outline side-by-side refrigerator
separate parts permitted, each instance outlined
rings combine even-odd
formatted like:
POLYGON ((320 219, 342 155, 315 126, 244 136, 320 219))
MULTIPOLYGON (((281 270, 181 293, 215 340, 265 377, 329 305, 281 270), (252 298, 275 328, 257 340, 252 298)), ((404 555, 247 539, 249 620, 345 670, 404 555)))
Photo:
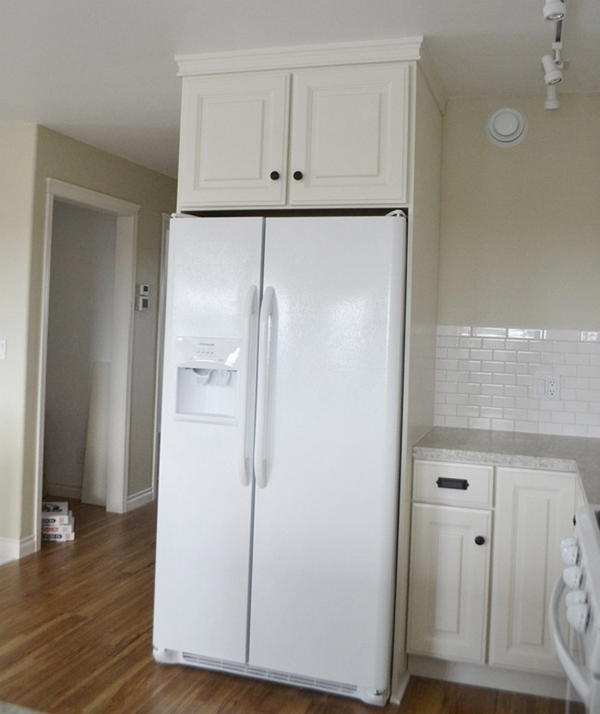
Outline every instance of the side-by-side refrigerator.
POLYGON ((342 694, 382 705, 389 696, 394 603, 405 286, 405 217, 399 212, 385 216, 172 218, 169 241, 153 650, 159 662, 185 664, 342 694))

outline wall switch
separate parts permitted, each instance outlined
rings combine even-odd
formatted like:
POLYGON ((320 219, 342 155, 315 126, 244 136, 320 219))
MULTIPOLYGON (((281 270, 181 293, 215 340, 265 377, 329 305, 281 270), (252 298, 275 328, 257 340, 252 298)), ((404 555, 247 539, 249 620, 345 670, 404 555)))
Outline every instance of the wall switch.
POLYGON ((535 377, 535 387, 536 397, 545 400, 559 400, 561 391, 560 386, 560 377, 556 376, 546 376, 535 377))
POLYGON ((5 360, 6 360, 6 341, 7 340, 4 339, 0 340, 0 361, 5 360))

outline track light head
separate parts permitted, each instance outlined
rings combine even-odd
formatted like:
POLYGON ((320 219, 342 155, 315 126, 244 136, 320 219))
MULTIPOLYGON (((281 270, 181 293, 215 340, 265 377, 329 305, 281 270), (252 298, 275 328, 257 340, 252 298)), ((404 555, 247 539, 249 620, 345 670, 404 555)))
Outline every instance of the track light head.
POLYGON ((554 110, 559 109, 560 105, 558 98, 557 99, 556 85, 547 85, 546 92, 546 99, 543 107, 547 110, 554 110))
POLYGON ((543 11, 544 19, 555 22, 558 21, 563 20, 566 14, 566 8, 564 0, 545 0, 543 11))
POLYGON ((557 64, 552 55, 544 55, 541 60, 544 71, 544 80, 547 85, 554 85, 560 83, 564 77, 561 69, 557 64))

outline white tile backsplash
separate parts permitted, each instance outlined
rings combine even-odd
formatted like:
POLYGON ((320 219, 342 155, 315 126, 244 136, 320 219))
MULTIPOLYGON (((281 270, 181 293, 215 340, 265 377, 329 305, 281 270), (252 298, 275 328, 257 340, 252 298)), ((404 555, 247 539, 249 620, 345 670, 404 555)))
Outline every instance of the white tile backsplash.
POLYGON ((600 330, 462 326, 438 326, 434 425, 575 436, 600 437, 600 330), (543 376, 559 377, 561 390, 559 400, 539 398, 536 385, 543 376))

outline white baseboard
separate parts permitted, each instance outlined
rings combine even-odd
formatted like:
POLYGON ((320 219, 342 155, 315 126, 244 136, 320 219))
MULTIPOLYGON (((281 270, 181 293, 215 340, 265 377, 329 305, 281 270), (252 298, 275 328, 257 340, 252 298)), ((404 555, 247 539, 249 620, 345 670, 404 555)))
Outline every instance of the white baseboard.
POLYGON ((19 539, 13 539, 0 537, 0 565, 13 561, 31 554, 36 551, 36 537, 34 535, 19 539))
POLYGON ((53 496, 57 496, 66 498, 70 498, 80 500, 81 496, 81 486, 53 483, 45 483, 45 491, 53 496))
POLYGON ((566 681, 565 677, 547 675, 517 670, 512 670, 484 665, 455 662, 420 656, 410 655, 408 662, 409 673, 419 676, 470 685, 510 691, 544 697, 560 699, 564 699, 566 691, 566 681))
POLYGON ((13 539, 0 537, 0 565, 19 558, 20 543, 19 539, 13 539))
POLYGON ((154 500, 154 492, 152 487, 144 489, 127 497, 126 511, 128 512, 148 504, 154 500))
POLYGON ((31 535, 20 540, 19 557, 22 558, 32 554, 37 551, 37 540, 35 535, 31 535))

